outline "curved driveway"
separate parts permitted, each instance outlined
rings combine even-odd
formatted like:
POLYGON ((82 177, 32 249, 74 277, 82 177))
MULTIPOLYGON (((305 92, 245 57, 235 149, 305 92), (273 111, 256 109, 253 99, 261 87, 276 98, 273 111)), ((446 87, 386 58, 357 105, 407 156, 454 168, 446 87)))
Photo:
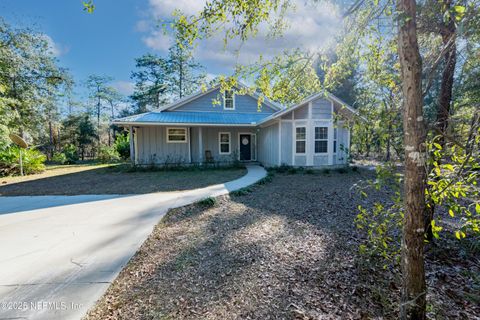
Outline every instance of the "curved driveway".
POLYGON ((0 319, 80 319, 104 292, 147 237, 163 215, 171 208, 182 206, 210 196, 219 196, 255 183, 266 175, 265 170, 259 166, 247 166, 248 173, 242 178, 226 183, 189 191, 156 193, 141 195, 40 196, 0 197, 0 319))

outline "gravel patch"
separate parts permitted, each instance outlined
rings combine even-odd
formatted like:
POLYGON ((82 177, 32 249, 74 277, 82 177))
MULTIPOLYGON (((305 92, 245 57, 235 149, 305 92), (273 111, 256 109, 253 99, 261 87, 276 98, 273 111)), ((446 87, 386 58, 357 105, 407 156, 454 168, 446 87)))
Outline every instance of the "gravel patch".
POLYGON ((269 184, 253 187, 243 195, 218 197, 212 207, 192 205, 170 211, 85 319, 340 319, 397 319, 398 312, 395 301, 399 298, 398 273, 380 270, 358 255, 359 236, 353 223, 358 203, 368 207, 375 200, 384 197, 380 192, 366 200, 359 197, 350 188, 359 180, 373 177, 373 173, 366 169, 357 172, 320 174, 276 174, 269 184))

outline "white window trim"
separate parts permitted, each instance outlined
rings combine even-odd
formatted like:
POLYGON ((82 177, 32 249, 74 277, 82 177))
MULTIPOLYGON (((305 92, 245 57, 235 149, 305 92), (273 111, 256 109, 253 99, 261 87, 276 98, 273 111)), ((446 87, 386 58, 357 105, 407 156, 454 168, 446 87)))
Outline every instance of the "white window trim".
POLYGON ((294 135, 295 139, 294 150, 294 154, 303 156, 307 155, 307 126, 305 125, 297 125, 299 126, 295 126, 294 135), (301 153, 297 153, 296 142, 299 141, 304 141, 305 143, 305 152, 301 153), (297 131, 296 133, 297 128, 305 128, 305 138, 303 139, 297 139, 297 131))
POLYGON ((314 128, 313 132, 314 138, 314 154, 317 155, 328 155, 329 153, 329 139, 328 130, 328 126, 319 126, 315 125, 314 128), (315 129, 317 128, 327 128, 327 139, 316 139, 315 133, 315 129), (326 141, 327 143, 327 151, 325 152, 316 152, 315 149, 315 143, 318 141, 326 141))
POLYGON ((188 143, 188 135, 187 128, 185 127, 167 127, 166 130, 166 137, 167 143, 188 143), (185 139, 184 141, 172 140, 169 139, 169 130, 172 129, 181 129, 185 131, 184 137, 185 135, 185 139))
POLYGON ((229 111, 237 109, 236 108, 235 99, 236 101, 235 96, 236 96, 234 91, 232 91, 232 96, 233 108, 226 108, 226 100, 225 93, 227 92, 223 92, 223 109, 225 110, 229 110, 229 111))
POLYGON ((230 155, 231 153, 231 132, 219 132, 218 136, 218 140, 219 154, 222 155, 230 155), (229 152, 222 152, 221 149, 221 145, 227 143, 222 143, 221 139, 221 135, 223 134, 227 134, 229 138, 228 144, 229 146, 229 152))

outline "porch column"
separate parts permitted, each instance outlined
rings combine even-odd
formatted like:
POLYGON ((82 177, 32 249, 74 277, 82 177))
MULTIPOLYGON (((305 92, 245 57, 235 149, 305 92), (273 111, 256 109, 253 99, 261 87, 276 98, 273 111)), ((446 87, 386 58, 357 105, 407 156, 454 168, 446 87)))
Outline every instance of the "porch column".
POLYGON ((135 151, 134 140, 134 136, 133 132, 134 128, 135 127, 131 126, 129 128, 129 134, 130 152, 130 158, 133 165, 135 165, 135 151))
MULTIPOLYGON (((328 146, 327 148, 328 154, 328 165, 333 165, 333 151, 334 131, 334 125, 333 120, 331 120, 328 125, 328 138, 327 142, 328 146)), ((337 138, 338 140, 338 135, 337 138)))
POLYGON ((202 127, 199 127, 198 143, 199 151, 199 162, 202 163, 203 163, 204 154, 203 147, 203 134, 202 127))

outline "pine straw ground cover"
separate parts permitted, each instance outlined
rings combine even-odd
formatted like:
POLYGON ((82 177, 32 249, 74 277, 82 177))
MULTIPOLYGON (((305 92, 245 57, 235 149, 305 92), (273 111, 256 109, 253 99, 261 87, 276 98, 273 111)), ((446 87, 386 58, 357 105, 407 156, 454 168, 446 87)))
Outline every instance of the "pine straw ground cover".
MULTIPOLYGON (((365 201, 349 189, 359 180, 373 177, 373 172, 360 171, 346 173, 276 174, 270 183, 253 187, 249 190, 218 198, 212 206, 212 201, 171 210, 154 231, 94 308, 89 313, 85 319, 331 319, 397 319, 399 293, 398 272, 380 268, 358 255, 359 236, 353 222, 359 202, 366 206, 376 199, 382 199, 386 195, 379 193, 365 201)), ((431 255, 427 265, 429 291, 429 315, 436 318, 472 318, 480 311, 477 305, 460 294, 466 282, 471 281, 476 273, 478 286, 478 265, 467 259, 460 260, 449 248, 431 255)))

